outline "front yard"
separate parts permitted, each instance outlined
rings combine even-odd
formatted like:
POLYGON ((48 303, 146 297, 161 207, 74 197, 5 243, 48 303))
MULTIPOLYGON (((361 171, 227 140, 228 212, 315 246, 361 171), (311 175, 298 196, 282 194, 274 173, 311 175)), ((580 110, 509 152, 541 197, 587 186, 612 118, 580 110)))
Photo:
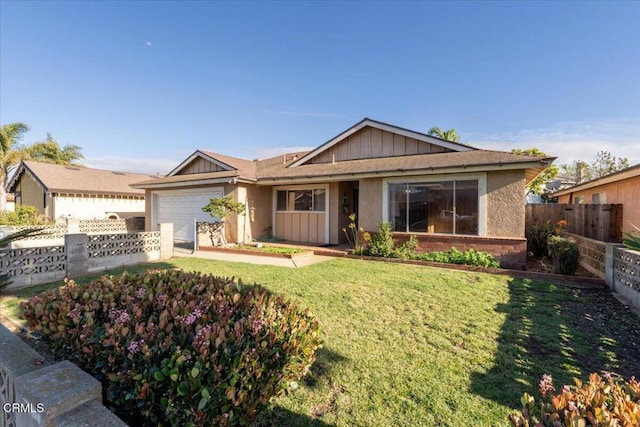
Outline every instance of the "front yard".
MULTIPOLYGON (((508 425, 507 414, 520 407, 520 397, 525 392, 535 394, 542 374, 552 374, 557 385, 571 382, 574 375, 586 380, 588 373, 606 369, 628 376, 640 374, 640 319, 604 291, 575 290, 544 283, 487 274, 347 259, 339 259, 298 269, 224 262, 191 258, 175 258, 168 261, 131 268, 139 271, 148 268, 177 268, 240 278, 246 282, 258 282, 274 292, 283 293, 312 308, 323 329, 324 344, 310 373, 296 391, 275 400, 271 409, 261 417, 258 425, 451 425, 508 425)), ((0 299, 0 309, 3 314, 15 317, 19 314, 18 301, 34 293, 33 289, 0 299)))

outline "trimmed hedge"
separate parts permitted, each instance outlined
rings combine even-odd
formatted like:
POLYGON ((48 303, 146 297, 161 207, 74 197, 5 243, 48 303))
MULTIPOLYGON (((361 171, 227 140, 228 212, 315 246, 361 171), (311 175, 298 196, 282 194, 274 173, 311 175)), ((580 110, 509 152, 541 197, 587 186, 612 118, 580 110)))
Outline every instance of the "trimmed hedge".
POLYGON ((319 325, 308 309, 304 310, 281 296, 273 295, 259 285, 246 285, 228 278, 166 270, 137 275, 105 276, 81 287, 70 281, 67 286, 35 296, 21 305, 30 328, 40 333, 57 355, 68 358, 98 378, 102 383, 107 401, 116 408, 116 413, 132 425, 247 425, 268 403, 270 398, 284 391, 305 375, 315 359, 314 351, 321 346, 319 325))

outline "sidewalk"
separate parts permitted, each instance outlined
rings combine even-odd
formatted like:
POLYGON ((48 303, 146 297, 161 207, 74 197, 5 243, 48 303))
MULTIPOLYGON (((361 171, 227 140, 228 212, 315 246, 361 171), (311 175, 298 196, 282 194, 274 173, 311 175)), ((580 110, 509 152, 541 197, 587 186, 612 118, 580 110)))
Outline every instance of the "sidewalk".
POLYGON ((240 262, 254 264, 272 265, 276 266, 292 268, 298 268, 334 259, 334 257, 317 255, 298 256, 291 259, 250 255, 225 253, 206 251, 194 251, 187 249, 178 247, 174 247, 174 257, 193 257, 207 259, 211 259, 230 262, 240 262))

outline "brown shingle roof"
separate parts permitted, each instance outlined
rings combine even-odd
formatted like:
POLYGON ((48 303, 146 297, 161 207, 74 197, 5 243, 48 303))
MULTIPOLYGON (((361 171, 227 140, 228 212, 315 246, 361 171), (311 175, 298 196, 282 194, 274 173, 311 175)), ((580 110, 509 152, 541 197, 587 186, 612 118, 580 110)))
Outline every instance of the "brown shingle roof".
POLYGON ((319 164, 304 164, 299 166, 287 168, 282 162, 274 162, 272 158, 258 163, 258 179, 271 179, 309 177, 319 177, 331 175, 343 175, 414 170, 454 168, 477 166, 502 165, 513 165, 521 163, 539 162, 553 159, 519 155, 505 152, 485 150, 474 150, 474 151, 439 153, 367 159, 353 160, 319 164))
POLYGON ((111 195, 144 195, 144 190, 130 188, 131 184, 154 177, 152 175, 112 171, 82 167, 68 166, 32 161, 23 161, 13 177, 9 187, 11 191, 19 179, 19 174, 26 172, 34 176, 45 188, 50 193, 69 193, 111 195))
POLYGON ((242 159, 234 157, 211 152, 203 150, 198 150, 230 166, 238 171, 240 176, 256 179, 256 162, 250 160, 242 159))

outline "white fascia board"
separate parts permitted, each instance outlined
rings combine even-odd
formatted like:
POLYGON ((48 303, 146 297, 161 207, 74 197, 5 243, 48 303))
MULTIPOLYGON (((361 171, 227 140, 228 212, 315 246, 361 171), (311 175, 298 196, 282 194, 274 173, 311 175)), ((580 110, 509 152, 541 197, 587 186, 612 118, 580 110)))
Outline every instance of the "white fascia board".
POLYGON ((368 119, 366 119, 350 128, 307 154, 291 164, 287 167, 295 167, 303 164, 310 159, 323 152, 367 126, 386 131, 414 139, 460 152, 465 151, 471 151, 475 148, 465 146, 461 144, 435 138, 416 132, 386 124, 368 119))
POLYGON ((136 185, 131 188, 150 189, 175 188, 192 186, 196 185, 223 184, 225 183, 229 184, 240 183, 255 184, 255 181, 253 181, 235 177, 224 177, 226 178, 205 179, 201 180, 189 181, 173 182, 169 183, 147 184, 142 186, 136 185))
POLYGON ((167 177, 173 176, 197 157, 201 157, 217 165, 226 170, 231 171, 236 170, 236 169, 227 164, 220 161, 211 156, 206 154, 199 150, 196 150, 194 153, 181 163, 168 174, 167 177))

